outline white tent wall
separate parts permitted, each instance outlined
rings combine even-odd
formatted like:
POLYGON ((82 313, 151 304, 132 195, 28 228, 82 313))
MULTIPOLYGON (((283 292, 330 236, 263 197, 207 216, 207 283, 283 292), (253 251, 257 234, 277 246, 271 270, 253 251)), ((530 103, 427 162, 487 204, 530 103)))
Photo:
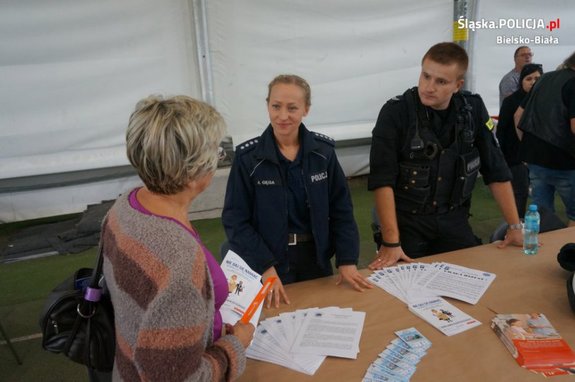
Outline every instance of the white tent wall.
POLYGON ((571 0, 523 0, 519 2, 514 0, 482 1, 475 0, 476 8, 473 18, 475 22, 482 20, 498 22, 503 19, 507 25, 526 26, 535 25, 539 19, 543 20, 545 25, 560 18, 560 28, 551 31, 546 29, 511 28, 507 26, 499 29, 476 29, 472 36, 470 74, 467 79, 471 90, 481 95, 491 115, 499 115, 499 100, 498 85, 502 77, 514 67, 513 55, 518 46, 529 45, 534 55, 532 62, 542 64, 544 71, 552 71, 575 50, 575 2, 571 0), (498 36, 521 39, 516 44, 498 43, 498 36), (549 40, 544 38, 557 38, 556 42, 549 40), (525 43, 526 39, 530 39, 529 43, 525 43))
MULTIPOLYGON (((268 83, 279 73, 292 73, 300 75, 309 82, 312 90, 312 108, 304 121, 310 129, 329 135, 339 142, 349 139, 369 138, 379 111, 385 101, 416 84, 421 57, 432 43, 451 40, 453 5, 451 0, 420 1, 412 0, 398 2, 375 0, 350 1, 346 0, 330 0, 275 2, 263 0, 242 1, 208 1, 208 21, 217 109, 224 115, 235 144, 259 135, 269 123, 265 102, 268 83)), ((368 173, 368 146, 337 149, 345 173, 350 176, 368 173)))
MULTIPOLYGON (((114 197, 139 183, 135 176, 62 187, 56 182, 48 189, 10 187, 24 178, 27 184, 61 174, 126 165, 123 142, 126 123, 136 101, 147 94, 186 94, 199 98, 213 91, 215 105, 224 115, 235 143, 260 134, 266 124, 265 100, 267 84, 278 72, 295 72, 308 79, 313 87, 313 110, 307 121, 310 127, 339 139, 368 138, 379 109, 385 100, 414 84, 420 57, 430 43, 450 39, 452 7, 450 0, 387 2, 377 0, 352 2, 337 0, 275 2, 263 1, 195 0, 96 2, 66 0, 0 3, 0 44, 2 50, 0 76, 0 191, 0 223, 82 211, 87 204, 114 197), (214 89, 200 88, 200 68, 194 31, 192 10, 199 4, 208 5, 206 12, 214 89)), ((341 159, 348 175, 366 172, 368 167, 367 147, 343 149, 341 159)))
MULTIPOLYGON (((260 134, 268 123, 265 102, 268 82, 278 73, 296 73, 307 79, 312 86, 312 108, 305 122, 312 129, 330 135, 338 141, 368 139, 380 109, 385 101, 417 83, 421 57, 432 43, 452 40, 453 0, 356 0, 275 1, 257 0, 135 0, 90 2, 85 0, 0 1, 0 197, 0 223, 82 211, 88 204, 114 198, 140 182, 135 176, 114 179, 94 178, 94 182, 63 186, 56 181, 60 175, 126 167, 124 137, 127 121, 136 101, 149 94, 185 94, 212 102, 223 115, 235 145, 260 134), (207 21, 207 47, 196 35, 194 19, 207 21), (38 189, 33 182, 55 179, 48 189, 38 189), (193 13, 205 5, 205 14, 193 13), (33 187, 17 188, 23 182, 33 187)), ((473 18, 561 18, 561 28, 552 33, 561 39, 557 46, 533 46, 536 60, 550 70, 574 49, 572 17, 575 12, 571 0, 527 0, 522 2, 469 0, 474 6, 473 18)), ((497 85, 501 76, 511 69, 513 51, 517 45, 497 45, 494 41, 495 31, 477 30, 470 45, 472 60, 468 81, 471 89, 482 94, 492 115, 498 112, 497 85)), ((338 148, 338 154, 347 176, 368 172, 368 146, 338 148)), ((217 182, 220 191, 225 181, 217 182)))
MULTIPOLYGON (((194 33, 189 2, 180 0, 126 0, 120 1, 28 0, 0 2, 0 140, 0 181, 14 179, 15 184, 23 177, 63 173, 127 165, 124 140, 125 130, 130 113, 139 99, 150 94, 184 94, 201 98, 198 76, 194 33)), ((65 187, 53 187, 43 190, 33 190, 0 192, 0 223, 82 211, 88 204, 114 198, 139 182, 135 176, 130 178, 65 187)), ((9 182, 3 182, 4 189, 10 189, 9 182)))

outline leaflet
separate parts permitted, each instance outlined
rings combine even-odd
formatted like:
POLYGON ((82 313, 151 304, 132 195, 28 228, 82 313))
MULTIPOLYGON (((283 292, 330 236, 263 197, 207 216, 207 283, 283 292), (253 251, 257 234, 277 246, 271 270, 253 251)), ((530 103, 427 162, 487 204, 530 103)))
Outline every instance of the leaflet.
POLYGON ((394 340, 379 354, 377 359, 369 366, 361 382, 408 382, 413 374, 415 373, 417 364, 426 353, 424 349, 428 349, 432 343, 415 328, 409 328, 401 330, 395 332, 399 338, 394 340))
POLYGON ((434 276, 423 286, 428 290, 442 296, 452 297, 472 304, 476 304, 495 278, 495 274, 465 267, 446 263, 442 263, 437 266, 434 276))
MULTIPOLYGON (((228 297, 220 309, 222 317, 224 323, 235 324, 244 314, 262 287, 261 280, 261 275, 251 269, 240 256, 230 250, 227 253, 222 262, 221 267, 226 277, 228 284, 228 297)), ((252 317, 249 322, 256 326, 261 314, 262 306, 261 304, 252 317)))
POLYGON ((374 271, 368 278, 371 282, 407 304, 425 298, 440 296, 452 297, 472 304, 476 304, 491 284, 495 278, 495 274, 448 263, 434 263, 430 264, 418 263, 406 264, 374 271))
POLYGON ((359 351, 359 342, 363 328, 365 316, 365 312, 343 311, 318 310, 308 315, 297 335, 291 350, 295 353, 333 356, 356 359, 359 351))
POLYGON ((460 310, 442 298, 437 297, 428 300, 424 300, 408 305, 410 310, 446 335, 449 336, 457 334, 482 324, 480 322, 460 310))
POLYGON ((359 351, 359 342, 365 316, 365 312, 355 312, 349 308, 327 307, 325 308, 311 308, 284 313, 261 321, 255 332, 253 341, 246 351, 247 357, 280 365, 312 376, 323 362, 327 355, 351 358, 356 358, 359 351))

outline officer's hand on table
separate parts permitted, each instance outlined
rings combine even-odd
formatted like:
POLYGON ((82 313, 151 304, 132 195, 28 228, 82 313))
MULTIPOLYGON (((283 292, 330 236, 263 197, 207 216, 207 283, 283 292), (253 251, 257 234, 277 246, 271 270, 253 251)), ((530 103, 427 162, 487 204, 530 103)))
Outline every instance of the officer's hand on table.
POLYGON ((362 292, 365 288, 370 289, 374 287, 368 282, 366 278, 361 275, 358 271, 356 265, 340 265, 338 269, 339 273, 337 277, 336 285, 340 285, 343 280, 348 283, 356 290, 362 292))
POLYGON ((523 235, 522 230, 518 229, 513 229, 515 230, 508 230, 504 239, 504 240, 497 245, 498 248, 504 248, 511 244, 511 245, 518 246, 523 246, 523 235))
POLYGON ((413 262, 415 261, 409 257, 405 254, 403 250, 400 246, 396 247, 387 247, 381 246, 377 253, 376 259, 370 264, 369 264, 368 268, 372 270, 382 269, 382 268, 395 265, 398 261, 413 262))
POLYGON ((262 283, 265 283, 268 278, 272 276, 278 277, 270 289, 266 298, 266 308, 270 308, 273 300, 274 307, 278 308, 280 304, 280 299, 287 304, 291 304, 281 281, 274 267, 272 266, 262 274, 262 283))

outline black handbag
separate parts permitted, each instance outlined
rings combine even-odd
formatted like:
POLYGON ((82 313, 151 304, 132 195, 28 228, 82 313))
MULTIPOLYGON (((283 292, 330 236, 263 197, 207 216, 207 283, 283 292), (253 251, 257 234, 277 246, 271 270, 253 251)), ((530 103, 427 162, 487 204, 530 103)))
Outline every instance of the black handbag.
POLYGON ((109 295, 102 293, 102 289, 99 285, 102 275, 103 257, 101 247, 96 269, 82 268, 60 284, 50 293, 40 316, 40 327, 43 335, 42 346, 45 350, 55 353, 61 353, 73 361, 85 365, 89 368, 100 371, 111 371, 114 363, 115 345, 115 336, 113 307, 109 295))

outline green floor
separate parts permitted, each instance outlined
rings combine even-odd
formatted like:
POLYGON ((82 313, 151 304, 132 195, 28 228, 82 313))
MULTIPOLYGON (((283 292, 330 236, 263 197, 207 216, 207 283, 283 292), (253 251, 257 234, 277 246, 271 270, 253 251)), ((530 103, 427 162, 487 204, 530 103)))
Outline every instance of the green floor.
MULTIPOLYGON (((46 295, 53 287, 79 267, 93 265, 97 251, 93 249, 77 255, 57 256, 0 265, 0 321, 11 338, 17 338, 37 335, 39 331, 37 321, 46 295)), ((74 364, 62 356, 48 353, 41 349, 39 337, 13 343, 24 364, 18 365, 6 345, 0 345, 0 382, 52 381, 57 382, 74 382, 87 380, 86 374, 82 366, 74 364)), ((375 251, 370 227, 372 202, 373 195, 366 191, 366 177, 361 177, 350 180, 354 205, 355 216, 360 232, 360 267, 366 267, 375 251)), ((487 188, 479 181, 473 197, 471 224, 477 236, 487 242, 491 233, 501 222, 500 214, 487 188)), ((193 222, 205 244, 214 254, 218 253, 219 247, 225 236, 219 218, 193 222)), ((6 241, 6 236, 25 224, 0 226, 0 244, 6 241)), ((558 214, 564 220, 564 210, 558 204, 558 214)))

